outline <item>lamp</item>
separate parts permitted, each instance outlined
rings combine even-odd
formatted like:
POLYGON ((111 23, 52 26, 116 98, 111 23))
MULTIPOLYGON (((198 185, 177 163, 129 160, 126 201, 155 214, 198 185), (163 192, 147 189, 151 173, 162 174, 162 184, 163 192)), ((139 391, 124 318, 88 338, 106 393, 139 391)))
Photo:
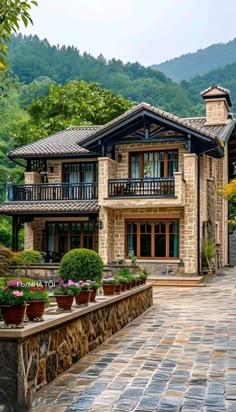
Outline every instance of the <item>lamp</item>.
POLYGON ((103 227, 103 221, 100 220, 99 223, 99 229, 101 229, 102 231, 103 227))
POLYGON ((54 171, 54 167, 52 165, 50 168, 50 173, 53 173, 54 171))

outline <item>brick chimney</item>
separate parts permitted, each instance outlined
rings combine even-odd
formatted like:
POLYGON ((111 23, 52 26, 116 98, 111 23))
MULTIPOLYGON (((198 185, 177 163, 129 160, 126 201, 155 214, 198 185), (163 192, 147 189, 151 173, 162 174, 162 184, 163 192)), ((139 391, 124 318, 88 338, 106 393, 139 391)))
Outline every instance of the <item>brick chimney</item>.
POLYGON ((230 109, 229 109, 232 105, 230 97, 230 91, 224 88, 217 85, 213 85, 201 93, 202 98, 205 100, 206 106, 206 125, 213 125, 226 124, 228 119, 230 116, 230 109))

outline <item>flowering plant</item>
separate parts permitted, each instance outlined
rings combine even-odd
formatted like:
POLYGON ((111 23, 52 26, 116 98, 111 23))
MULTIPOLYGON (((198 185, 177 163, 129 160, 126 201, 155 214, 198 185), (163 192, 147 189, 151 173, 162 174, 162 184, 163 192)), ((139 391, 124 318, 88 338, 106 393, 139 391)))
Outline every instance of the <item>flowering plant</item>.
POLYGON ((27 302, 28 301, 40 301, 47 302, 49 301, 48 297, 48 293, 46 288, 44 287, 35 287, 27 289, 26 288, 25 294, 27 302))
POLYGON ((59 281, 59 287, 54 290, 54 295, 70 295, 72 296, 79 295, 79 294, 81 290, 79 283, 76 283, 71 280, 69 280, 66 284, 61 278, 59 281))
POLYGON ((15 306, 24 305, 26 302, 26 297, 24 292, 16 289, 13 289, 6 287, 0 291, 0 305, 6 305, 15 306))
POLYGON ((90 287, 92 290, 97 289, 101 287, 101 283, 99 282, 93 281, 90 283, 90 287))
POLYGON ((117 279, 113 277, 106 277, 108 278, 104 278, 102 281, 102 284, 117 284, 117 279))
POLYGON ((135 278, 135 281, 139 281, 140 279, 140 275, 139 274, 135 274, 134 273, 133 278, 135 278))
POLYGON ((88 280, 86 281, 79 281, 79 284, 78 282, 80 289, 81 287, 82 292, 84 290, 90 290, 93 288, 91 287, 92 281, 88 280))
POLYGON ((22 284, 22 280, 18 278, 10 280, 7 283, 7 287, 10 289, 21 290, 23 289, 22 284))

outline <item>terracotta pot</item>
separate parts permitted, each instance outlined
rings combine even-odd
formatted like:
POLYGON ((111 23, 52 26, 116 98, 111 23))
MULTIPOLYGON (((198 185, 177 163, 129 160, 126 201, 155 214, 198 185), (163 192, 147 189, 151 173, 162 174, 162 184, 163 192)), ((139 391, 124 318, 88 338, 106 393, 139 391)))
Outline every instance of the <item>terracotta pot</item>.
POLYGON ((2 314, 2 317, 6 325, 14 325, 18 326, 19 325, 23 322, 25 318, 27 305, 26 304, 24 305, 15 306, 7 305, 2 305, 0 306, 2 314))
POLYGON ((127 288, 127 283, 123 283, 125 284, 121 284, 121 291, 125 291, 127 288))
POLYGON ((90 300, 91 290, 81 290, 79 295, 75 296, 76 303, 77 305, 84 304, 88 304, 90 300))
POLYGON ((131 282, 131 286, 132 288, 136 286, 136 282, 132 281, 134 282, 131 282))
POLYGON ((121 289, 121 284, 116 284, 115 287, 115 293, 120 293, 121 289))
POLYGON ((90 302, 95 302, 96 300, 97 289, 92 289, 91 291, 90 298, 90 302))
POLYGON ((115 286, 117 285, 113 284, 105 284, 104 283, 103 288, 104 295, 113 295, 115 292, 115 286))
POLYGON ((131 289, 132 285, 131 287, 131 282, 128 282, 126 286, 127 291, 128 290, 131 289))
POLYGON ((55 295, 57 303, 59 309, 67 310, 71 310, 72 304, 73 304, 74 296, 70 295, 55 295))
POLYGON ((26 312, 26 314, 29 320, 39 319, 41 320, 43 316, 46 304, 46 302, 42 301, 28 301, 27 304, 28 304, 26 312))

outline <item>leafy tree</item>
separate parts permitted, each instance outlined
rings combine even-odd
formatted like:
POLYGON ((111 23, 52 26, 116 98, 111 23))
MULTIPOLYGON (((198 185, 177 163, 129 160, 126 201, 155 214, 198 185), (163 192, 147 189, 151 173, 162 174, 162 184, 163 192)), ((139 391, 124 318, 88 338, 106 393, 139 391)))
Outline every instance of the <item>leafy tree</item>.
POLYGON ((37 139, 51 134, 61 130, 71 125, 77 125, 104 124, 125 112, 127 110, 132 107, 132 103, 120 96, 115 95, 109 91, 101 88, 95 83, 87 83, 83 81, 73 81, 63 86, 52 84, 49 89, 49 93, 47 97, 34 100, 28 109, 31 118, 28 123, 24 123, 15 139, 15 143, 20 144, 24 144, 37 139))
POLYGON ((5 58, 8 49, 7 44, 10 40, 12 31, 16 33, 19 29, 19 23, 22 21, 27 28, 29 22, 32 23, 32 21, 29 13, 32 5, 37 5, 37 2, 34 0, 2 0, 0 7, 0 70, 6 69, 6 62, 5 58))
POLYGON ((236 225, 236 179, 233 179, 220 190, 219 189, 219 194, 224 198, 228 200, 229 200, 230 221, 229 223, 234 226, 236 225))

